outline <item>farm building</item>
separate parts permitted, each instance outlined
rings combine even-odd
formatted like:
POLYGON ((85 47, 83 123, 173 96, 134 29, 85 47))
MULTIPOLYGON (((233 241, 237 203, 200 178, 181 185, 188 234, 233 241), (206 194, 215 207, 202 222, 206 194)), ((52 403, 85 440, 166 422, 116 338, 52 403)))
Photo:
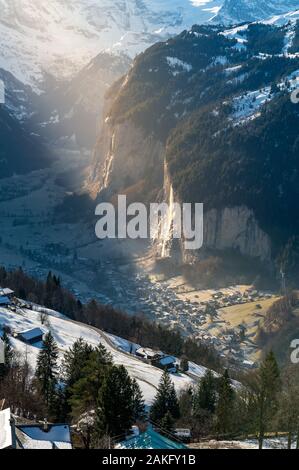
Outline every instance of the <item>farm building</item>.
POLYGON ((37 343, 42 342, 44 334, 43 329, 42 331, 39 327, 34 329, 29 330, 19 333, 17 336, 17 338, 25 343, 33 345, 37 343))
POLYGON ((170 372, 177 372, 176 359, 175 357, 169 356, 164 356, 160 357, 156 360, 152 362, 152 364, 164 370, 168 370, 170 372))
POLYGON ((10 301, 9 297, 5 296, 0 294, 0 307, 6 307, 10 305, 11 303, 11 299, 10 301))
POLYGON ((5 296, 9 298, 10 300, 14 295, 14 291, 8 288, 0 288, 0 297, 5 296))
POLYGON ((153 351, 154 350, 144 348, 140 348, 136 350, 136 356, 152 362, 153 361, 157 360, 161 357, 162 353, 153 351))

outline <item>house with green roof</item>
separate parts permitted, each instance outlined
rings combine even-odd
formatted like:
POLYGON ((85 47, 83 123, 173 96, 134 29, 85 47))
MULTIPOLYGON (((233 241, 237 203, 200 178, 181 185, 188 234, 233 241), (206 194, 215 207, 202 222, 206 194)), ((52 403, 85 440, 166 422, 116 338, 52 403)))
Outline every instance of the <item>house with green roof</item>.
POLYGON ((175 449, 187 449, 189 448, 180 442, 172 440, 162 435, 150 428, 145 432, 140 434, 126 441, 121 442, 117 447, 119 449, 175 449))

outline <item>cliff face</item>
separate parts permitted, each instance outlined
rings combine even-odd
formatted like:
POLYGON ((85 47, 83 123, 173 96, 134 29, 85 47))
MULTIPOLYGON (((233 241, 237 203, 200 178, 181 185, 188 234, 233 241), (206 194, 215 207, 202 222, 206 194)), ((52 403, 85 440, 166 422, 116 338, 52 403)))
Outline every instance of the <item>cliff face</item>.
POLYGON ((269 261, 271 258, 271 242, 269 236, 264 232, 260 228, 253 212, 243 205, 242 207, 224 208, 220 210, 212 209, 205 214, 204 221, 204 245, 206 248, 219 250, 234 249, 238 251, 243 255, 259 258, 262 261, 269 261))
MULTIPOLYGON (((271 239, 260 227, 253 211, 244 206, 226 207, 219 209, 204 210, 203 235, 203 244, 202 251, 211 250, 235 250, 245 256, 255 258, 267 263, 271 261, 271 239)), ((157 244, 157 249, 158 255, 162 257, 171 256, 186 262, 195 258, 199 253, 184 250, 184 243, 172 243, 171 223, 168 223, 169 231, 162 241, 157 244)), ((181 202, 179 196, 175 193, 171 179, 166 164, 164 165, 164 196, 169 208, 168 218, 170 221, 173 211, 174 202, 181 202)))
POLYGON ((159 188, 163 182, 163 178, 164 146, 152 136, 147 135, 145 131, 135 126, 131 121, 126 121, 112 126, 108 117, 103 126, 100 138, 95 149, 94 160, 88 180, 87 184, 90 191, 94 197, 103 194, 104 189, 107 195, 111 197, 116 194, 127 194, 128 190, 133 191, 132 197, 134 194, 134 186, 138 185, 142 181, 146 183, 145 179, 150 179, 159 188))

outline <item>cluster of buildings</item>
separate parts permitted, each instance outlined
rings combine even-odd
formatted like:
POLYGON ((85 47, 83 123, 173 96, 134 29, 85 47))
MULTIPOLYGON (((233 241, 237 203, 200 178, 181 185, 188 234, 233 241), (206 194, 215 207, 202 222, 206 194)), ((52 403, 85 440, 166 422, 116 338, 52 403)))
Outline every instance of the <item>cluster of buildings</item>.
POLYGON ((163 370, 166 370, 171 373, 177 373, 178 367, 176 361, 177 361, 175 357, 167 355, 161 352, 157 352, 150 349, 144 348, 140 348, 135 351, 135 355, 141 359, 149 363, 154 366, 159 368, 163 370))

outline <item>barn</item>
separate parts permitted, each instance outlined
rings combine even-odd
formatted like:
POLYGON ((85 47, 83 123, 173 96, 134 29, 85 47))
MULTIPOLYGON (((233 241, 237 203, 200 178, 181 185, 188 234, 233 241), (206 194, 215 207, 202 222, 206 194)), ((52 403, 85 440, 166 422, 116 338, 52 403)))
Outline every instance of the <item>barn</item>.
POLYGON ((34 345, 43 341, 44 331, 39 328, 36 328, 22 332, 17 335, 17 338, 27 344, 34 345))

